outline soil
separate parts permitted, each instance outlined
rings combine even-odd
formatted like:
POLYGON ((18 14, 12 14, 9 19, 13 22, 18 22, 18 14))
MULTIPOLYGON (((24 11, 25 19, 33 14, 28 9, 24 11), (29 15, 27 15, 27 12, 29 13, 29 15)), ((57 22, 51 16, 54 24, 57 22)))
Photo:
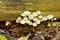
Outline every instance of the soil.
MULTIPOLYGON (((9 26, 5 26, 5 23, 6 21, 0 21, 0 29, 5 31, 7 35, 10 35, 11 37, 14 37, 14 38, 20 38, 21 36, 23 36, 23 35, 25 36, 30 33, 30 32, 33 33, 33 27, 28 25, 21 25, 21 24, 17 24, 15 21, 10 21, 12 23, 9 26)), ((48 40, 49 39, 49 40, 52 40, 52 39, 54 40, 54 38, 59 39, 59 38, 57 38, 59 34, 60 35, 60 28, 56 30, 56 27, 48 27, 46 25, 43 25, 43 24, 39 26, 35 27, 35 31, 34 32, 36 31, 41 31, 42 33, 41 35, 43 35, 45 39, 45 40, 48 40), (57 30, 59 30, 57 31, 57 30)), ((59 37, 60 37, 60 36, 59 37)))

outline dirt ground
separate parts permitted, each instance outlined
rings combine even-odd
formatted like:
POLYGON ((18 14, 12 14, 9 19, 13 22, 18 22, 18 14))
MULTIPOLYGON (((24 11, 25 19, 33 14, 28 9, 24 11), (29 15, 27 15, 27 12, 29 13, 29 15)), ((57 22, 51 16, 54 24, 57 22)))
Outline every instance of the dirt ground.
MULTIPOLYGON (((24 35, 25 36, 30 33, 30 32, 34 34, 38 31, 42 32, 41 36, 42 34, 45 39, 45 40, 49 40, 47 39, 51 40, 55 40, 55 39, 59 40, 60 38, 59 34, 60 36, 60 28, 56 29, 56 27, 47 27, 47 26, 42 24, 42 25, 35 27, 35 31, 33 31, 33 27, 28 25, 23 25, 15 23, 15 21, 12 21, 10 25, 9 26, 5 26, 5 22, 7 21, 0 21, 0 29, 6 32, 5 33, 5 34, 10 36, 14 38, 19 38, 23 36, 24 35)), ((31 38, 36 39, 34 38, 36 36, 30 37, 28 38, 32 40, 33 39, 31 38)), ((3 34, 4 34, 1 30, 0 32, 3 34)))

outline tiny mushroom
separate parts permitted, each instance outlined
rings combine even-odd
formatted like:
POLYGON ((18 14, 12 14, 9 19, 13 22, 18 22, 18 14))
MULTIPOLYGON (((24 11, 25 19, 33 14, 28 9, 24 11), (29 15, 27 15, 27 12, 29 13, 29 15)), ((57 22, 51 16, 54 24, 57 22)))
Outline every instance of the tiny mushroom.
POLYGON ((24 11, 23 14, 27 16, 31 14, 30 11, 24 11))
POLYGON ((20 22, 21 24, 25 24, 25 20, 21 20, 20 22))
POLYGON ((19 23, 21 21, 21 17, 19 17, 16 19, 16 23, 19 23))
POLYGON ((5 25, 8 26, 11 24, 10 21, 6 21, 5 25))
POLYGON ((31 21, 34 17, 33 15, 29 15, 28 17, 31 21))
POLYGON ((48 15, 47 18, 50 19, 54 18, 54 16, 52 15, 48 15))
POLYGON ((31 14, 35 17, 39 15, 37 12, 34 12, 31 14))
POLYGON ((37 26, 37 23, 33 23, 32 26, 35 26, 33 27, 37 26))
POLYGON ((41 10, 40 12, 38 9, 37 14, 41 14, 41 10))

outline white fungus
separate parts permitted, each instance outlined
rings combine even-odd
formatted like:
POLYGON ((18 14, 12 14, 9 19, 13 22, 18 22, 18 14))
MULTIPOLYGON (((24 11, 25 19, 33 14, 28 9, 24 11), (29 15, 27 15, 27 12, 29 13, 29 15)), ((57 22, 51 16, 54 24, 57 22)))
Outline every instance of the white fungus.
POLYGON ((35 17, 39 15, 37 12, 34 12, 31 14, 35 17))
POLYGON ((11 24, 10 21, 6 21, 5 25, 8 26, 11 24))
POLYGON ((55 17, 54 20, 57 20, 55 17))
POLYGON ((19 23, 21 19, 21 17, 19 17, 16 19, 16 23, 19 23))
POLYGON ((27 23, 30 25, 32 25, 32 22, 29 22, 31 23, 27 23))
POLYGON ((23 17, 27 15, 23 14, 21 14, 22 17, 23 15, 23 17))
POLYGON ((31 24, 34 26, 37 26, 37 24, 35 23, 31 24))
POLYGON ((28 11, 24 11, 23 14, 26 15, 26 16, 32 14, 28 11))
POLYGON ((46 16, 45 16, 41 19, 45 21, 48 20, 46 16))
POLYGON ((25 21, 23 20, 20 21, 21 24, 25 24, 25 21))
POLYGON ((54 21, 54 19, 51 19, 51 21, 54 21))
POLYGON ((41 23, 40 20, 37 20, 36 23, 39 24, 41 23))
POLYGON ((18 17, 17 20, 21 20, 21 17, 18 17))
POLYGON ((26 17, 24 17, 23 20, 28 20, 28 18, 26 17))
POLYGON ((34 16, 33 15, 29 15, 28 17, 30 20, 34 18, 34 16))
POLYGON ((33 21, 38 21, 39 19, 38 18, 34 18, 33 21))
POLYGON ((41 10, 40 12, 38 9, 37 14, 41 14, 41 10))
POLYGON ((20 21, 18 20, 16 20, 16 23, 20 23, 20 21))
POLYGON ((30 24, 30 20, 27 19, 27 20, 24 21, 28 24, 29 22, 30 24))
POLYGON ((54 18, 54 16, 52 15, 48 15, 47 18, 50 19, 54 18))

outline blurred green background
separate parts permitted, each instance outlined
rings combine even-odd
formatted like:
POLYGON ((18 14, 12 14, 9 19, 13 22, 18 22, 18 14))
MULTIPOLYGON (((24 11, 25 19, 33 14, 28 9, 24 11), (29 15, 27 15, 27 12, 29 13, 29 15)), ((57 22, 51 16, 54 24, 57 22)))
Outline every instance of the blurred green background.
POLYGON ((15 20, 18 15, 24 11, 28 10, 32 12, 39 10, 41 11, 43 15, 53 14, 56 18, 60 18, 60 0, 0 0, 0 21, 11 20, 11 21, 15 20))

